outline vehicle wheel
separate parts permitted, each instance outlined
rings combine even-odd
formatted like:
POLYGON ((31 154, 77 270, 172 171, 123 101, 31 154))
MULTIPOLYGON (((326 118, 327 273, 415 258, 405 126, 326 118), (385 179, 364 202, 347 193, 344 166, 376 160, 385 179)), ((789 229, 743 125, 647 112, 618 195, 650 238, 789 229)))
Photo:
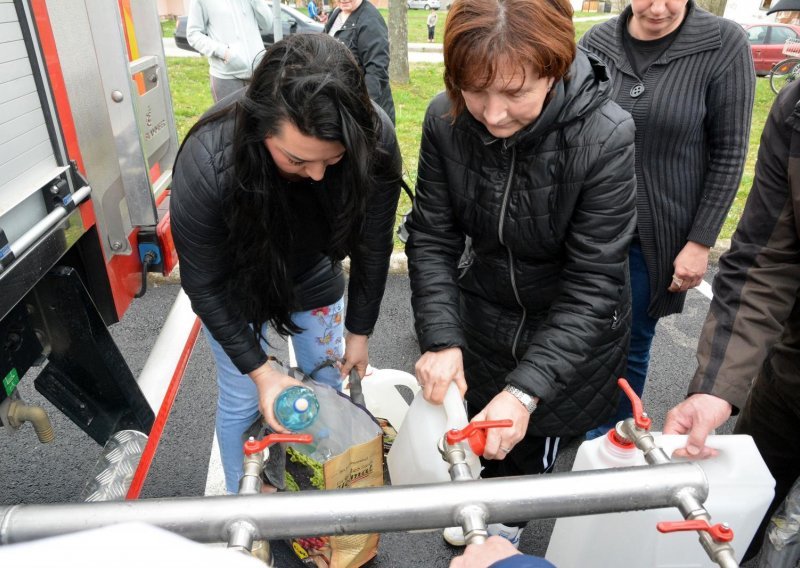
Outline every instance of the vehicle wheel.
POLYGON ((424 8, 425 10, 429 10, 431 9, 430 5, 426 4, 425 3, 424 8))
POLYGON ((781 89, 792 82, 797 79, 800 74, 800 59, 796 58, 790 58, 777 63, 772 69, 769 78, 770 82, 770 86, 774 93, 779 93, 781 89))

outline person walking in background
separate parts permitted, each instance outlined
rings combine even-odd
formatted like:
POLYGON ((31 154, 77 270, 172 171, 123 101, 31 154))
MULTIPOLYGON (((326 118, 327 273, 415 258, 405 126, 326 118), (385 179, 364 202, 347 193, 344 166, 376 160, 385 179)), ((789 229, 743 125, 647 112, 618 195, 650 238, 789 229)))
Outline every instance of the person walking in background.
MULTIPOLYGON (((408 223, 409 237, 406 247, 416 329, 422 354, 415 367, 425 400, 440 405, 452 381, 467 398, 469 414, 475 420, 513 419, 513 427, 488 430, 481 476, 485 478, 550 472, 558 452, 560 436, 577 436, 607 420, 615 412, 616 378, 623 372, 630 325, 630 293, 626 262, 635 222, 634 123, 613 100, 606 68, 598 59, 576 50, 572 12, 569 0, 455 0, 444 31, 445 92, 435 97, 428 107, 423 125, 416 193, 408 223), (470 254, 461 262, 467 237, 471 242, 470 254)), ((491 523, 488 531, 517 543, 523 528, 491 523)), ((461 527, 445 528, 444 538, 453 545, 465 544, 461 527)))
POLYGON ((327 21, 327 15, 324 11, 324 1, 322 4, 322 12, 318 7, 315 0, 309 0, 308 9, 309 17, 314 20, 323 23, 327 21))
POLYGON ((713 283, 714 296, 698 343, 698 368, 688 388, 688 398, 668 412, 663 430, 665 434, 688 434, 687 446, 677 454, 696 459, 709 456, 712 452, 705 444, 707 436, 734 414, 741 411, 734 432, 751 435, 776 482, 774 500, 743 559, 748 560, 756 555, 763 541, 762 535, 773 512, 784 499, 800 473, 800 83, 794 83, 779 94, 769 114, 760 142, 753 185, 729 250, 720 259, 718 272, 713 283))
POLYGON ((264 49, 259 26, 265 29, 272 29, 272 9, 265 0, 192 0, 187 21, 187 41, 196 50, 208 58, 212 98, 216 102, 249 84, 253 71, 263 53, 264 49))
POLYGON ((336 9, 330 14, 325 25, 324 31, 347 46, 353 54, 364 72, 370 98, 380 105, 394 124, 395 121, 395 110, 390 86, 388 69, 390 61, 388 31, 385 21, 375 6, 367 0, 340 0, 336 9))
POLYGON ((426 21, 428 33, 428 42, 433 44, 435 35, 435 30, 438 19, 438 13, 434 8, 429 14, 426 21))
MULTIPOLYGON (((746 157, 755 86, 753 63, 746 35, 740 25, 702 10, 691 0, 634 0, 620 15, 592 28, 581 40, 580 45, 606 62, 613 84, 613 99, 633 116, 636 126, 637 232, 630 251, 630 268, 633 302, 633 321, 626 377, 636 394, 642 396, 648 370, 651 346, 659 318, 682 311, 687 290, 700 285, 707 270, 709 248, 714 245, 738 188, 746 157)), ((633 415, 629 400, 622 396, 616 418, 586 435, 590 439, 604 434, 619 421, 633 415)))
POLYGON ((294 34, 272 46, 256 69, 250 86, 211 108, 187 134, 176 159, 170 206, 173 236, 181 265, 181 283, 203 325, 216 363, 219 394, 216 425, 228 493, 236 493, 242 470, 242 434, 261 413, 275 432, 287 431, 274 418, 273 402, 282 389, 300 383, 270 366, 267 355, 268 326, 283 336, 291 335, 299 369, 310 375, 323 361, 344 357, 341 369, 323 368, 313 377, 336 388, 353 367, 363 376, 368 362, 368 338, 375 326, 387 279, 396 209, 402 180, 400 154, 393 127, 381 109, 369 100, 363 75, 346 48, 324 34, 294 34), (345 277, 341 260, 350 255, 347 314, 344 310, 345 277))

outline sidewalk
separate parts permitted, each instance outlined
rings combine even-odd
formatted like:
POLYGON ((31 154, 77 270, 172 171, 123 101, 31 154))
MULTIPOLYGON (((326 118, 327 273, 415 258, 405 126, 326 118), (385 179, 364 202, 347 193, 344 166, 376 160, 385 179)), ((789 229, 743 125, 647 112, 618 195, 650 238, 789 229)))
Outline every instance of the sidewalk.
MULTIPOLYGON (((409 43, 408 48, 409 63, 439 63, 443 62, 442 49, 442 44, 418 43, 409 43)), ((163 37, 164 52, 166 57, 202 57, 199 53, 182 49, 176 46, 174 38, 170 37, 163 37)))
MULTIPOLYGON (((409 42, 408 47, 408 53, 409 63, 439 63, 443 62, 442 51, 443 47, 441 43, 415 43, 409 42)), ((201 55, 195 52, 181 49, 176 46, 174 38, 170 37, 163 37, 163 44, 166 57, 200 57, 201 55)), ((600 14, 596 16, 574 18, 574 22, 600 21, 607 20, 616 14, 600 14)))

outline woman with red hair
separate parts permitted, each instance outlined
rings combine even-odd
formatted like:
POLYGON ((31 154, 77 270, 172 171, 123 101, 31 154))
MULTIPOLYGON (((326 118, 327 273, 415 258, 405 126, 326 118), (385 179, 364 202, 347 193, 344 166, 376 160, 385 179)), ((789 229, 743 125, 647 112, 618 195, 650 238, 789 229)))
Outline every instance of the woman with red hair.
MULTIPOLYGON (((630 322, 630 295, 626 256, 635 225, 634 127, 630 116, 613 102, 606 68, 599 60, 576 50, 571 6, 567 0, 456 0, 449 11, 444 33, 445 92, 431 101, 424 121, 415 202, 407 225, 410 235, 407 246, 415 323, 422 353, 415 370, 426 400, 440 404, 451 381, 465 394, 470 414, 475 420, 513 419, 513 426, 488 431, 482 477, 493 477, 550 472, 562 437, 580 435, 612 416, 618 395, 615 380, 624 370, 630 322)), ((491 524, 490 531, 517 543, 522 528, 491 524)), ((445 538, 454 545, 464 543, 459 529, 446 529, 445 538)))

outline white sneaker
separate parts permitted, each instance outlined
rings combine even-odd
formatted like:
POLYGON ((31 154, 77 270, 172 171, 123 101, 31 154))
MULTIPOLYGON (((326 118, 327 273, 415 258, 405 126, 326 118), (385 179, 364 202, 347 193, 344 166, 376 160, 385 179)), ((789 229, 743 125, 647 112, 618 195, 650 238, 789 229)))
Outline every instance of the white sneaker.
POLYGON ((465 537, 461 526, 455 526, 445 528, 442 533, 444 540, 449 544, 453 546, 462 547, 466 545, 465 537))
MULTIPOLYGON (((522 533, 524 529, 520 527, 507 526, 500 523, 494 523, 488 525, 487 529, 489 536, 500 536, 506 539, 516 548, 518 548, 522 533)), ((465 546, 466 542, 462 527, 458 526, 444 528, 442 535, 445 541, 452 546, 465 546)))

